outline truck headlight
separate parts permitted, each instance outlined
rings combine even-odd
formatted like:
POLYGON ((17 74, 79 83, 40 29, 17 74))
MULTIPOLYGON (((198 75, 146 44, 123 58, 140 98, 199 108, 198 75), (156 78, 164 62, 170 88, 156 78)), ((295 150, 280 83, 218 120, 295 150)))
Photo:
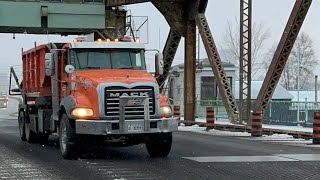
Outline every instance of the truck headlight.
POLYGON ((172 112, 170 107, 166 106, 165 107, 161 107, 161 117, 168 117, 171 115, 171 111, 172 112))
POLYGON ((72 115, 73 115, 80 118, 93 116, 93 110, 88 108, 77 108, 72 111, 72 115))

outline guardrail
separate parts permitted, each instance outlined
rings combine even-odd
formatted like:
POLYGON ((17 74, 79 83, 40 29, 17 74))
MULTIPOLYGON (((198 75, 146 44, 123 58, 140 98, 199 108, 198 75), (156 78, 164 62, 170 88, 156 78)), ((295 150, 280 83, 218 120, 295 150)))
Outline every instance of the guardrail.
MULTIPOLYGON (((287 134, 292 136, 295 138, 302 138, 308 140, 312 139, 313 135, 313 133, 311 132, 305 132, 293 130, 286 130, 274 128, 262 128, 262 134, 264 135, 283 134, 287 134)), ((226 131, 239 132, 246 132, 251 133, 251 128, 244 125, 243 125, 223 124, 215 123, 214 128, 216 130, 226 131)), ((199 122, 184 120, 179 120, 176 122, 185 124, 187 126, 195 125, 199 125, 199 127, 207 127, 208 124, 203 122, 199 122)))
MULTIPOLYGON (((292 101, 282 101, 278 100, 278 101, 272 100, 268 105, 264 114, 261 121, 265 124, 278 125, 289 125, 293 126, 300 125, 306 127, 312 127, 313 121, 313 116, 314 112, 320 111, 320 103, 310 102, 306 101, 302 102, 292 101), (298 117, 299 114, 299 119, 298 117)), ((222 119, 228 119, 227 113, 221 100, 196 100, 196 117, 201 118, 206 118, 206 107, 214 107, 215 117, 217 120, 222 119)), ((180 110, 183 115, 183 104, 175 100, 174 104, 181 106, 180 110)), ((252 102, 254 105, 254 100, 252 102)))

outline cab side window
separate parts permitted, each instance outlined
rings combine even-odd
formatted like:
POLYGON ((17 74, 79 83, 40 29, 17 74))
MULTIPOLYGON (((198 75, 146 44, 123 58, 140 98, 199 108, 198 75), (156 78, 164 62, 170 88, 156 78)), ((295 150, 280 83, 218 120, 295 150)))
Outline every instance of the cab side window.
POLYGON ((69 64, 68 61, 68 51, 64 51, 66 52, 63 52, 63 65, 65 66, 69 64))
POLYGON ((79 65, 76 59, 76 53, 74 51, 70 51, 70 64, 74 66, 76 68, 74 69, 79 69, 79 65))

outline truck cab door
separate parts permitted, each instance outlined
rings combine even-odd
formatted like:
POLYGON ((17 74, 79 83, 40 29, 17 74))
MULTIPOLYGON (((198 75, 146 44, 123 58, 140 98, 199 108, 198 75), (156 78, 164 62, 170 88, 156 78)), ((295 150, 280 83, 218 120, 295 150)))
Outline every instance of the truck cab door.
POLYGON ((69 95, 70 93, 71 82, 70 81, 70 74, 69 74, 65 71, 65 67, 70 64, 70 55, 69 48, 64 48, 67 50, 62 52, 61 69, 61 75, 60 73, 61 79, 61 84, 60 82, 61 90, 61 98, 63 98, 69 95))

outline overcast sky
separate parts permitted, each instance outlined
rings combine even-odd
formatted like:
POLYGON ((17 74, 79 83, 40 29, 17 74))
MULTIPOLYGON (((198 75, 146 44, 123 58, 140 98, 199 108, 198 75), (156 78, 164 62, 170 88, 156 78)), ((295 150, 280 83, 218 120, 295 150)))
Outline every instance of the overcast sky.
MULTIPOLYGON (((260 22, 264 23, 266 27, 270 27, 271 31, 271 37, 267 45, 269 47, 278 42, 280 38, 295 1, 296 0, 254 0, 253 17, 253 22, 260 22)), ((1 65, 0 72, 5 71, 6 68, 12 65, 21 65, 21 48, 27 49, 33 47, 35 41, 39 44, 50 42, 62 42, 71 41, 74 37, 71 36, 67 37, 40 35, 32 35, 26 34, 16 35, 16 39, 12 38, 12 34, 0 34, 0 53, 1 65)), ((221 44, 228 20, 232 21, 239 16, 239 4, 240 0, 209 0, 209 2, 206 14, 211 29, 217 44, 221 44)), ((159 28, 160 30, 160 50, 164 46, 169 29, 169 26, 163 17, 151 3, 147 3, 143 4, 131 5, 126 8, 131 9, 133 15, 140 16, 149 16, 149 44, 146 44, 147 48, 154 48, 158 49, 159 45, 159 28)), ((320 51, 320 25, 319 21, 320 17, 320 0, 314 0, 311 8, 304 24, 302 30, 311 36, 314 41, 316 53, 320 51)), ((183 62, 183 43, 181 43, 174 64, 183 62)), ((151 55, 147 55, 148 64, 152 64, 153 58, 151 55)), ((201 58, 207 57, 203 48, 201 48, 201 58)))

